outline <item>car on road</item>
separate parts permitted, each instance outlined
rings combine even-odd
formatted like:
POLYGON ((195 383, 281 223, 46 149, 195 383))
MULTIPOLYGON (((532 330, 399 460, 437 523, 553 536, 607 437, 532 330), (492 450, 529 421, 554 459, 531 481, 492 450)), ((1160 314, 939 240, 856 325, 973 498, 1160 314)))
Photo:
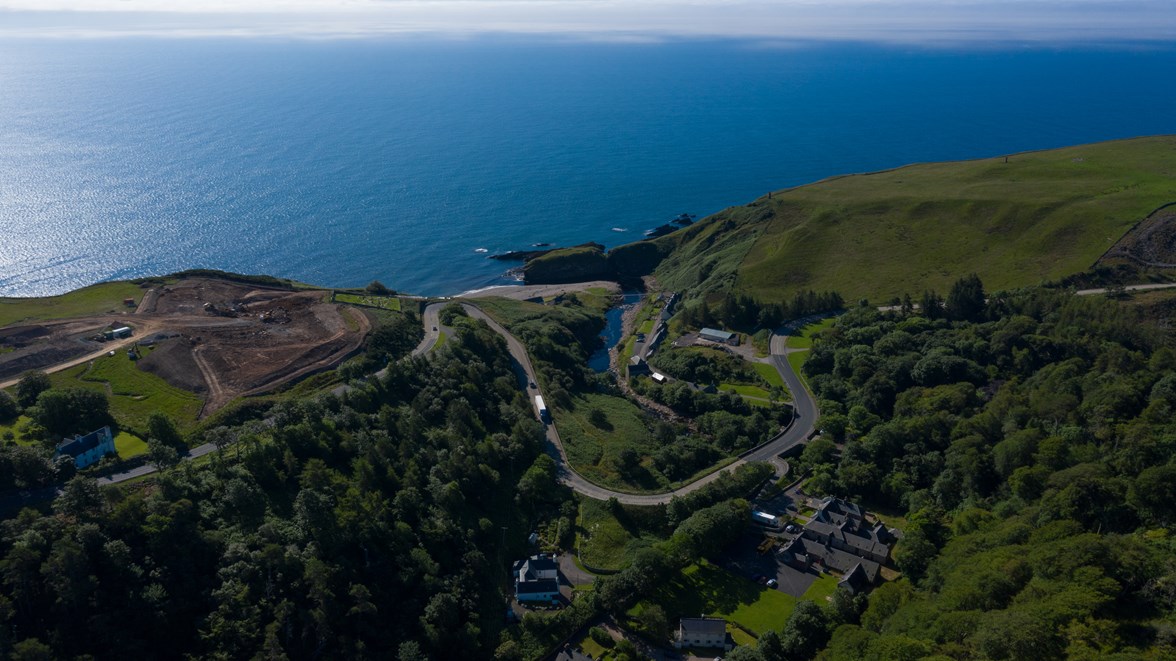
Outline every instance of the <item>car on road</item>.
POLYGON ((438 330, 438 328, 435 324, 432 328, 432 331, 437 332, 438 330))
POLYGON ((786 526, 785 527, 785 532, 788 533, 795 533, 798 531, 797 527, 791 524, 790 524, 786 526))
POLYGON ((537 388, 537 384, 532 380, 531 379, 528 383, 528 387, 533 389, 537 388))

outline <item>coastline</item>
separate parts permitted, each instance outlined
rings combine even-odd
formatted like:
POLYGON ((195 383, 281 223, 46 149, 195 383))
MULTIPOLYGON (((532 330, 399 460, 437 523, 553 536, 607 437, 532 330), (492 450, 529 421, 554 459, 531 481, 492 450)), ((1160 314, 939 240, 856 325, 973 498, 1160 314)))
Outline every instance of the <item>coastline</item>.
POLYGON ((482 298, 498 296, 519 300, 524 300, 537 297, 547 297, 587 290, 593 288, 604 288, 609 290, 613 293, 621 293, 621 286, 617 282, 602 280, 595 280, 586 282, 548 285, 494 285, 475 289, 456 294, 451 298, 482 298))

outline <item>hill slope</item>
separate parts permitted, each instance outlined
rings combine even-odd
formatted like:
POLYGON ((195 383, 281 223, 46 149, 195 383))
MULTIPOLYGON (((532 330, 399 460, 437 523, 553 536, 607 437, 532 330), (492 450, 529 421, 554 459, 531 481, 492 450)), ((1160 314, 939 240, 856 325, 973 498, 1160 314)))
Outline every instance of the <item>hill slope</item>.
POLYGON ((743 207, 734 207, 658 240, 619 247, 608 256, 612 262, 626 263, 626 255, 640 254, 647 265, 651 256, 661 257, 655 272, 668 288, 745 293, 766 301, 781 299, 797 289, 838 290, 849 300, 865 296, 877 301, 930 288, 946 291, 958 276, 976 271, 991 290, 1023 286, 1088 270, 1123 234, 1156 208, 1176 200, 1176 136, 1159 136, 1094 144, 971 161, 914 165, 876 173, 843 176, 775 193, 743 207))

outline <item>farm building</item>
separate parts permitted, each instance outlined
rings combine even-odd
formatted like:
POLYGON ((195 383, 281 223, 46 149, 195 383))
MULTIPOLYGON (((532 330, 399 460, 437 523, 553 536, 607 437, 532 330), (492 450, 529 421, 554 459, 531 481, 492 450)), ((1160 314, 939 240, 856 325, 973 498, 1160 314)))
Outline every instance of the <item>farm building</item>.
POLYGON ((703 340, 735 346, 739 345, 739 339, 737 334, 710 328, 704 328, 699 331, 698 337, 703 340))
POLYGON ((132 336, 132 328, 125 326, 120 327, 105 331, 103 334, 106 339, 109 340, 120 338, 126 338, 132 336))

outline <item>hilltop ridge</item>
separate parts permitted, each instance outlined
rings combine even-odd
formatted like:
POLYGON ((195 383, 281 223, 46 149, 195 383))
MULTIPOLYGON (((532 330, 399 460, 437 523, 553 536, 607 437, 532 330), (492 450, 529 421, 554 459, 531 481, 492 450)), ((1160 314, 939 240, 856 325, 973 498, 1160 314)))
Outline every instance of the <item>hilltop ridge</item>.
POLYGON ((848 299, 864 297, 879 301, 930 288, 946 290, 958 275, 975 271, 995 290, 1058 280, 1090 269, 1129 231, 1158 208, 1176 201, 1176 136, 1153 136, 955 162, 918 164, 872 173, 844 175, 772 193, 742 206, 731 207, 666 236, 620 246, 583 264, 584 256, 558 250, 527 266, 528 282, 545 282, 577 259, 575 273, 626 278, 653 273, 670 290, 747 294, 763 300, 778 300, 801 289, 838 290, 848 299))

